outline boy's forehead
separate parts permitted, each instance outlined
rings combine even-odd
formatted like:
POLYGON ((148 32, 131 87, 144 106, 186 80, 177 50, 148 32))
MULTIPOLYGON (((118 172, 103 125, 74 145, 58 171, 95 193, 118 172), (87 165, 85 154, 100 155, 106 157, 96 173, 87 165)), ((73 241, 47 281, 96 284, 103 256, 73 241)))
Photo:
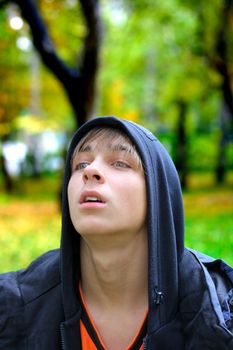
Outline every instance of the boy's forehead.
POLYGON ((97 148, 104 149, 102 148, 107 149, 111 151, 128 151, 132 146, 132 142, 123 135, 119 134, 112 135, 104 133, 104 134, 93 135, 93 136, 87 138, 81 139, 76 147, 76 151, 81 152, 86 152, 91 151, 97 148))
POLYGON ((95 150, 98 150, 102 151, 103 150, 113 152, 121 151, 124 152, 129 152, 132 147, 128 141, 122 140, 120 143, 119 140, 100 140, 96 139, 94 140, 90 140, 85 142, 77 151, 80 152, 91 152, 95 150))

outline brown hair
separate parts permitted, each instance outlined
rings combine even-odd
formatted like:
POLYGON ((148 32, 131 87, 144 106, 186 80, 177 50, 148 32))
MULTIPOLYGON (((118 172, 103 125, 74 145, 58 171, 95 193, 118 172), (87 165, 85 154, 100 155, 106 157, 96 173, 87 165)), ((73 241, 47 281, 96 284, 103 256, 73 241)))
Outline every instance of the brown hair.
POLYGON ((80 139, 74 150, 71 160, 71 166, 74 158, 77 153, 82 151, 87 143, 94 140, 98 138, 100 138, 100 140, 111 140, 111 142, 117 140, 124 145, 124 149, 126 152, 131 154, 138 162, 141 167, 143 167, 141 159, 137 151, 135 146, 129 137, 123 132, 121 130, 109 127, 96 127, 92 129, 80 139), (127 147, 125 147, 125 144, 127 144, 127 147))

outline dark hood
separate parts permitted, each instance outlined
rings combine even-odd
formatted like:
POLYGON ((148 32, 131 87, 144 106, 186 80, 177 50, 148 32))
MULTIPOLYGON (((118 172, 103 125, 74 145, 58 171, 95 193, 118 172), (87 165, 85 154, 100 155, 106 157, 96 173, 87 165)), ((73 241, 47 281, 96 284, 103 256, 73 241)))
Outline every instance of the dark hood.
POLYGON ((148 212, 147 217, 149 256, 149 280, 148 284, 149 302, 148 333, 152 332, 164 325, 173 319, 177 311, 178 305, 178 264, 184 250, 183 205, 179 179, 172 160, 163 146, 148 130, 132 122, 119 119, 112 117, 104 117, 94 119, 86 123, 77 131, 72 140, 69 148, 65 170, 62 209, 62 229, 61 252, 61 273, 62 279, 64 307, 66 319, 70 318, 77 312, 80 307, 75 291, 79 275, 79 237, 72 224, 69 213, 67 194, 67 188, 71 172, 70 166, 72 153, 79 140, 90 130, 96 126, 109 126, 120 129, 126 133, 136 146, 138 152, 142 159, 146 171, 145 173, 147 189, 148 212))

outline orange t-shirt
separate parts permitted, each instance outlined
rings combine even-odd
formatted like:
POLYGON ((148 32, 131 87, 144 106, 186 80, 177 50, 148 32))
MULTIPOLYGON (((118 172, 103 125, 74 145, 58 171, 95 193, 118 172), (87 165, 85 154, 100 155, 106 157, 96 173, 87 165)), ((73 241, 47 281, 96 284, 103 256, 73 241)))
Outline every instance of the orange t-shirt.
MULTIPOLYGON (((89 312, 82 293, 81 286, 79 287, 80 297, 83 308, 83 313, 82 318, 80 321, 80 332, 81 336, 82 350, 107 350, 95 325, 89 312)), ((143 339, 146 335, 146 324, 148 311, 147 311, 144 319, 137 333, 129 346, 124 350, 143 350, 143 339)))

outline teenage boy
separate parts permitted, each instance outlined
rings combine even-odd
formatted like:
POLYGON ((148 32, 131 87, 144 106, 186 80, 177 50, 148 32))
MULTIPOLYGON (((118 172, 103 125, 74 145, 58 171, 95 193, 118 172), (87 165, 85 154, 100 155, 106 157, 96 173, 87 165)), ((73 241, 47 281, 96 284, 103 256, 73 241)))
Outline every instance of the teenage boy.
POLYGON ((231 305, 233 298, 233 270, 220 260, 215 260, 184 248, 183 207, 179 180, 173 162, 160 142, 146 129, 133 123, 112 117, 93 119, 79 129, 72 140, 68 154, 64 180, 61 247, 59 251, 52 251, 37 259, 26 270, 2 275, 0 282, 0 349, 49 350, 53 349, 78 350, 140 350, 144 349, 171 350, 225 350, 233 349, 233 326, 231 305))

